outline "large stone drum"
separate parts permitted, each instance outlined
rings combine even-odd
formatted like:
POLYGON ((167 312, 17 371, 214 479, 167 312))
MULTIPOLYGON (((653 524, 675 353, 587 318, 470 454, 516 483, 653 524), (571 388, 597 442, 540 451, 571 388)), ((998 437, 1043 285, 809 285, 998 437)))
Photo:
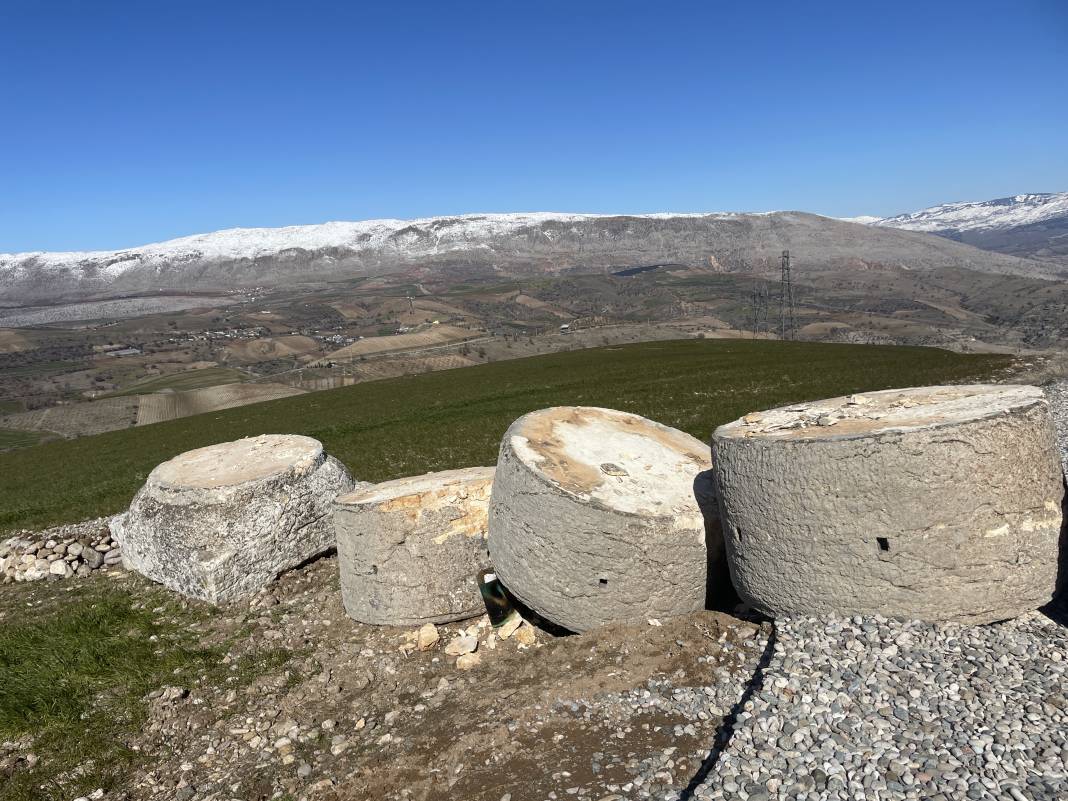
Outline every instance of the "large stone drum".
POLYGON ((337 535, 342 597, 347 614, 361 622, 386 625, 418 625, 429 622, 440 623, 472 617, 485 611, 476 579, 479 570, 488 566, 487 542, 487 513, 494 473, 492 467, 478 467, 429 474, 386 482, 341 496, 335 504, 334 521, 337 535))
POLYGON ((124 565, 182 594, 217 604, 252 595, 282 572, 332 548, 335 542, 329 514, 334 497, 353 488, 353 480, 342 463, 324 453, 321 443, 309 437, 293 435, 264 435, 192 450, 156 467, 135 497, 128 512, 112 520, 112 531, 121 546, 124 565))
MULTIPOLYGON (((689 435, 630 413, 592 407, 558 407, 533 412, 517 420, 503 437, 490 507, 490 553, 495 571, 509 591, 547 620, 575 632, 611 622, 666 617, 704 608, 709 589, 709 554, 719 553, 719 532, 714 520, 707 528, 695 491, 695 480, 710 467, 708 447, 689 435)), ((714 503, 708 511, 716 516, 714 503)))
POLYGON ((796 405, 750 415, 717 429, 712 440, 728 560, 735 588, 743 599, 767 615, 875 614, 932 621, 990 622, 1013 617, 1049 601, 1055 585, 1064 488, 1047 402, 1039 388, 1027 386, 969 385, 890 390, 796 405))

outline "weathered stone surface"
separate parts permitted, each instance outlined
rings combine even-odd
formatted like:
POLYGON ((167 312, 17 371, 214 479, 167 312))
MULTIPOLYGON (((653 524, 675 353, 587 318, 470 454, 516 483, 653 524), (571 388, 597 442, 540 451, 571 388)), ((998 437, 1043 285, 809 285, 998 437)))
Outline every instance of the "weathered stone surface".
MULTIPOLYGON (((695 492, 695 478, 711 466, 708 447, 689 435, 630 413, 590 407, 557 407, 530 413, 512 424, 502 442, 490 510, 490 554, 500 580, 519 599, 548 620, 575 632, 607 623, 683 614, 705 607, 710 555, 720 549, 715 522, 706 527, 695 492)), ((714 503, 708 513, 717 514, 714 503)))
POLYGON ((386 482, 339 497, 335 505, 334 523, 337 534, 342 596, 347 613, 360 622, 384 625, 413 625, 426 622, 440 623, 472 617, 485 611, 476 581, 476 572, 488 566, 486 539, 488 505, 495 469, 482 467, 441 472, 386 482))
POLYGON ((186 452, 158 466, 135 497, 128 512, 113 519, 111 532, 120 544, 124 565, 178 592, 217 604, 251 595, 282 572, 333 547, 335 541, 329 513, 334 497, 353 488, 353 480, 343 465, 325 454, 318 440, 297 435, 263 435, 186 452))
POLYGON ((981 623, 1013 617, 1048 602, 1054 589, 1064 489, 1047 402, 1038 388, 1025 386, 974 385, 895 390, 808 403, 750 415, 717 429, 712 440, 728 558, 734 585, 743 599, 768 615, 876 614, 933 621, 948 620, 981 623))

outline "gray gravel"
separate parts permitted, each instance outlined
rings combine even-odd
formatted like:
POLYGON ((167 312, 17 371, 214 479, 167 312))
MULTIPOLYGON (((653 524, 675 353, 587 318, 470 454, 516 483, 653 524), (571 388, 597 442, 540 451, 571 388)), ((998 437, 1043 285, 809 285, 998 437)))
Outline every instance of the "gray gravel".
POLYGON ((760 689, 746 702, 725 751, 697 793, 696 798, 765 799, 1021 799, 1054 801, 1068 795, 1068 718, 1065 693, 1068 668, 1068 628, 1037 612, 1014 621, 982 627, 858 618, 797 619, 778 622, 772 662, 763 673, 760 689))
MULTIPOLYGON (((1036 612, 1013 621, 987 626, 938 625, 873 618, 809 618, 777 621, 773 657, 756 681, 754 694, 744 703, 723 750, 692 797, 757 801, 772 799, 869 799, 880 801, 895 799, 1011 799, 1015 801, 1051 801, 1068 797, 1068 616, 1063 608, 1049 616, 1036 612)), ((1068 474, 1068 380, 1046 385, 1065 470, 1068 474)))
MULTIPOLYGON (((667 799, 671 801, 691 796, 695 774, 702 777, 715 761, 709 755, 724 746, 731 729, 722 722, 746 697, 754 676, 759 675, 760 659, 768 648, 770 628, 742 624, 750 629, 748 637, 737 646, 724 641, 725 637, 712 647, 716 655, 707 657, 708 663, 718 663, 715 684, 704 686, 676 686, 671 679, 649 681, 644 688, 623 693, 603 693, 592 699, 579 699, 570 706, 573 713, 582 713, 587 720, 592 718, 611 732, 609 736, 625 739, 632 730, 633 716, 654 714, 665 719, 683 719, 691 722, 673 724, 674 737, 697 736, 706 740, 697 750, 670 747, 659 752, 640 755, 633 751, 626 765, 630 778, 622 783, 605 783, 596 788, 609 793, 594 792, 592 797, 600 801, 624 799, 667 799)), ((557 801, 557 797, 574 796, 579 799, 589 796, 590 787, 576 787, 573 792, 564 787, 564 795, 550 794, 549 801, 557 801)), ((603 754, 594 754, 593 775, 600 774, 604 768, 603 754)))

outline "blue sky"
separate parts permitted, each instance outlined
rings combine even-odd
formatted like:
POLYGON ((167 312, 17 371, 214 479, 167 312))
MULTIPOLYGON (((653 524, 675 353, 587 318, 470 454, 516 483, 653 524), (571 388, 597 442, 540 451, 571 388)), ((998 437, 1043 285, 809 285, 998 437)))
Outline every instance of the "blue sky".
POLYGON ((0 252, 125 247, 218 228, 491 211, 632 212, 800 209, 832 215, 891 214, 946 201, 1068 189, 1068 4, 1059 0, 1004 2, 765 2, 761 3, 513 2, 217 2, 0 0, 0 252))

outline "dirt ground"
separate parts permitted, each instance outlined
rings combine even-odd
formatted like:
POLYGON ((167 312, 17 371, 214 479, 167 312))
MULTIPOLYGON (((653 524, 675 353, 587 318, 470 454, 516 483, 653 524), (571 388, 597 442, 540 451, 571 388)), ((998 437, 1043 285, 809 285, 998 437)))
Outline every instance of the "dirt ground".
POLYGON ((670 786, 686 786, 717 737, 725 708, 698 717, 680 712, 672 698, 685 688, 711 685, 726 668, 744 684, 760 655, 753 639, 757 626, 718 612, 703 612, 650 624, 610 626, 580 635, 556 636, 539 628, 533 645, 491 637, 487 619, 440 626, 440 641, 426 651, 414 650, 409 631, 361 625, 347 618, 341 605, 335 557, 327 557, 288 574, 255 600, 210 614, 200 633, 204 645, 238 638, 227 657, 235 665, 256 652, 283 648, 290 658, 240 691, 209 684, 164 691, 153 703, 150 721, 133 745, 148 758, 147 767, 131 780, 127 798, 224 799, 445 799, 532 801, 566 795, 599 799, 655 761, 670 763, 670 786), (443 650, 459 630, 477 626, 480 665, 462 672, 443 650))

